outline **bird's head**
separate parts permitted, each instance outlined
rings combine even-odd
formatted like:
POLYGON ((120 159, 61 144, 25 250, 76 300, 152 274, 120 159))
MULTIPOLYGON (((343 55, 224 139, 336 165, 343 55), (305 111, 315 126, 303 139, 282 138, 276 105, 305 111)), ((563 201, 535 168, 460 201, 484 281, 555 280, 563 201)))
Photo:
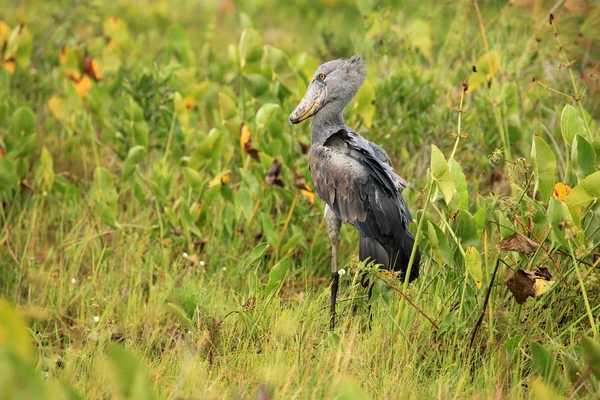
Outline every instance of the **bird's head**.
POLYGON ((345 107, 356 94, 364 81, 366 74, 364 67, 365 64, 360 55, 356 55, 347 60, 340 59, 327 62, 317 68, 304 96, 300 103, 290 115, 289 120, 291 124, 296 124, 314 115, 329 104, 337 104, 341 110, 345 107))

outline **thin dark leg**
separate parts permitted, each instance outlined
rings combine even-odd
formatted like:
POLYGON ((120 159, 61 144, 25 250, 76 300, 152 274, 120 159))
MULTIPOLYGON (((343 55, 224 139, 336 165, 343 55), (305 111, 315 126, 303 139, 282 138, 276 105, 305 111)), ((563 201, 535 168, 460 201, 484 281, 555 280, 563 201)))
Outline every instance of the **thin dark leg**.
POLYGON ((339 240, 339 234, 341 226, 341 222, 330 209, 326 206, 325 216, 328 226, 328 231, 332 247, 331 274, 331 294, 330 317, 330 330, 334 330, 335 326, 336 308, 336 300, 339 283, 339 278, 337 260, 337 247, 339 240))
POLYGON ((336 301, 338 289, 339 281, 339 275, 337 271, 336 272, 332 272, 331 277, 331 292, 330 315, 330 330, 334 330, 335 326, 336 308, 336 301))

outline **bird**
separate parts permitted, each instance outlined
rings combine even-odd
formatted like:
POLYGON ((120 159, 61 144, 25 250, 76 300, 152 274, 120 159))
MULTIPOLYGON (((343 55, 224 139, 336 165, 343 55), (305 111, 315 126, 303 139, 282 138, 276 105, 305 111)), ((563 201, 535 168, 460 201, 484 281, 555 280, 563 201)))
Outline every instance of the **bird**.
MULTIPOLYGON (((345 123, 343 115, 344 109, 356 95, 366 78, 365 63, 360 55, 355 55, 348 59, 338 59, 326 62, 317 68, 303 98, 289 116, 289 123, 297 124, 311 117, 311 144, 308 156, 309 168, 316 192, 326 204, 324 214, 331 243, 331 282, 330 331, 335 329, 336 303, 339 281, 337 250, 342 223, 350 223, 360 232, 359 253, 360 261, 368 260, 385 269, 398 272, 403 282, 409 268, 409 260, 416 241, 407 226, 413 219, 401 192, 408 183, 393 171, 389 156, 382 147, 364 138, 345 123)), ((410 283, 418 277, 421 254, 417 246, 408 279, 410 283)))

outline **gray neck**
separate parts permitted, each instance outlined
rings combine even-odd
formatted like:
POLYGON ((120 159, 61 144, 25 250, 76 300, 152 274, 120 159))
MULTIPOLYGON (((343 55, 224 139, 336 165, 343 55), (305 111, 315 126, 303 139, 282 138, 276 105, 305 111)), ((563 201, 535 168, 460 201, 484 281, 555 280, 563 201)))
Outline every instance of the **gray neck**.
POLYGON ((346 105, 346 104, 338 100, 328 103, 314 115, 311 125, 311 141, 313 145, 322 145, 330 136, 346 126, 343 117, 343 111, 346 105))

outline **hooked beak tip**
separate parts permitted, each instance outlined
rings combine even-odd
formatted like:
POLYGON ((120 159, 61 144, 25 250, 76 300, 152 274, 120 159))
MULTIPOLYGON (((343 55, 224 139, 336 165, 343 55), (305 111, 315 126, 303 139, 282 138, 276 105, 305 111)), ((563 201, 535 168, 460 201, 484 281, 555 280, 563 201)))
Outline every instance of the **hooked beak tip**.
POLYGON ((292 125, 299 124, 297 123, 301 122, 300 120, 296 118, 291 115, 290 115, 289 119, 289 123, 292 125))

